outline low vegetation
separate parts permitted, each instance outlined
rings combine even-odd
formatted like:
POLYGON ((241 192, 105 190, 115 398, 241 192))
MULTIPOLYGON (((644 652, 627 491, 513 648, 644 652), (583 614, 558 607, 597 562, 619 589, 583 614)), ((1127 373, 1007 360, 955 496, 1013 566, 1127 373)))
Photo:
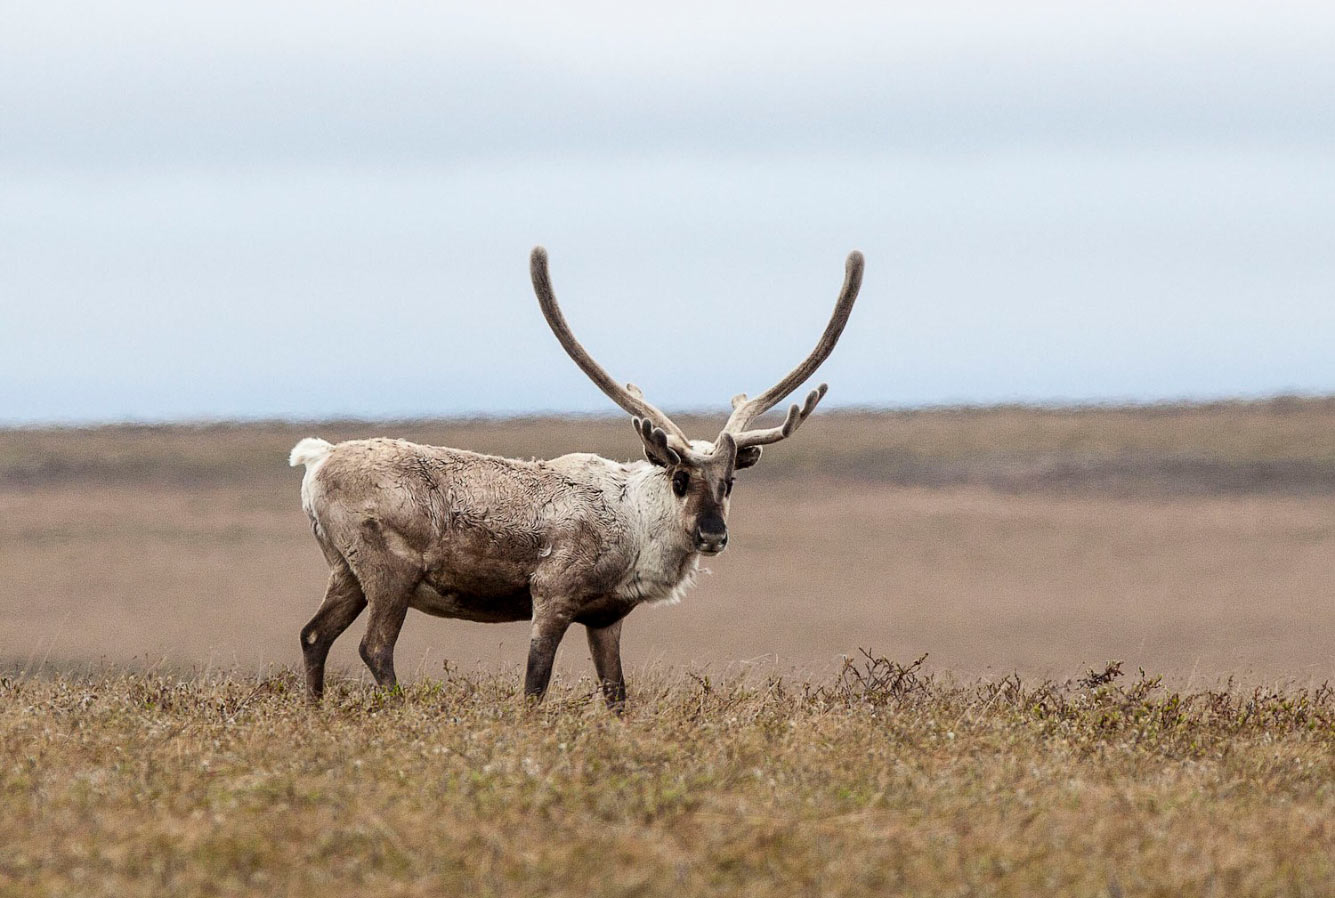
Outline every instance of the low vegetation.
POLYGON ((1327 895, 1335 893, 1335 694, 1327 687, 1178 691, 1113 664, 1071 682, 955 682, 868 654, 827 682, 718 677, 663 669, 638 673, 626 715, 609 714, 589 681, 559 683, 539 708, 522 703, 518 674, 445 672, 387 696, 356 680, 335 681, 319 709, 304 705, 296 675, 175 677, 137 673, 12 677, 0 681, 0 892, 7 895, 766 895, 1327 895))

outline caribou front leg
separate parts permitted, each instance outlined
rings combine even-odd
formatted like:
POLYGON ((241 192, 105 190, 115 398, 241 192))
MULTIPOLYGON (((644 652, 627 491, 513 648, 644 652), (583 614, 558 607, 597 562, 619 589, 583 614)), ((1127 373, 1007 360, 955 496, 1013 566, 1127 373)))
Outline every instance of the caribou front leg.
POLYGON ((599 628, 591 626, 586 627, 588 641, 595 668, 605 700, 609 708, 619 713, 624 710, 626 701, 626 687, 620 658, 620 640, 622 621, 618 620, 613 624, 599 628))
POLYGON ((558 646, 573 618, 573 611, 566 602, 557 600, 541 600, 535 595, 533 603, 533 614, 531 635, 524 687, 525 697, 535 703, 541 701, 548 687, 558 646))

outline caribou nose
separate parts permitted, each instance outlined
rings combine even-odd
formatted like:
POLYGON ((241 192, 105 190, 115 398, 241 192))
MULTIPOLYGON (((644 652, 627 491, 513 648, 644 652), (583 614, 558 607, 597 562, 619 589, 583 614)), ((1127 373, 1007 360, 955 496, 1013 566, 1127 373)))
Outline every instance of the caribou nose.
POLYGON ((721 552, 726 546, 728 539, 727 530, 716 531, 697 528, 695 540, 697 550, 705 554, 713 555, 721 552))

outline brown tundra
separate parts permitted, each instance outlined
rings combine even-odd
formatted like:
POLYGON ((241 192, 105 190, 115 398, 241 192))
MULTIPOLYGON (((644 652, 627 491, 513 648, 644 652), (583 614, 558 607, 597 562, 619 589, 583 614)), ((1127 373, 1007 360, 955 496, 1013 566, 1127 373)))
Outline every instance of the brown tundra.
POLYGON ((306 466, 300 495, 317 540, 331 569, 323 603, 301 632, 308 697, 317 701, 323 693, 325 662, 332 643, 369 605, 370 617, 359 651, 381 688, 395 686, 394 647, 409 608, 439 616, 485 622, 532 621, 524 690, 539 701, 548 687, 557 646, 571 623, 584 624, 596 672, 609 707, 623 708, 626 691, 620 656, 620 636, 623 618, 641 603, 676 602, 693 583, 700 555, 718 555, 728 543, 726 523, 734 472, 758 463, 763 446, 789 437, 812 412, 828 388, 822 383, 776 427, 750 429, 757 419, 804 383, 830 354, 847 322, 861 283, 863 259, 859 252, 849 254, 843 286, 830 321, 812 353, 773 387, 755 398, 734 397, 729 420, 713 442, 693 441, 633 385, 620 386, 583 348, 567 326, 550 284, 545 250, 539 247, 531 253, 531 281, 545 318, 565 351, 606 396, 631 415, 648 461, 621 463, 583 452, 548 460, 517 460, 391 439, 353 440, 334 445, 314 437, 301 440, 291 451, 290 464, 306 466))

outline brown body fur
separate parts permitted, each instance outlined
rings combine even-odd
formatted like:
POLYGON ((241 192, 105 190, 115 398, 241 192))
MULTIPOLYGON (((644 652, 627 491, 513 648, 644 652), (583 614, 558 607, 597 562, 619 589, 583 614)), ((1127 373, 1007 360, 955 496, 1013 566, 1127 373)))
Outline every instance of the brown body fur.
POLYGON ((622 464, 580 453, 548 461, 523 461, 384 438, 340 443, 310 461, 302 501, 332 572, 323 605, 301 633, 310 695, 322 694, 324 660, 333 641, 369 604, 371 617, 360 652, 381 686, 394 685, 393 647, 409 607, 431 615, 487 622, 531 619, 534 623, 527 690, 536 697, 545 689, 557 643, 570 623, 584 624, 609 703, 618 704, 625 698, 619 658, 620 620, 641 602, 671 599, 691 581, 698 555, 691 537, 696 519, 723 509, 730 464, 718 464, 718 477, 698 476, 684 497, 673 496, 670 470, 641 462, 622 464))

